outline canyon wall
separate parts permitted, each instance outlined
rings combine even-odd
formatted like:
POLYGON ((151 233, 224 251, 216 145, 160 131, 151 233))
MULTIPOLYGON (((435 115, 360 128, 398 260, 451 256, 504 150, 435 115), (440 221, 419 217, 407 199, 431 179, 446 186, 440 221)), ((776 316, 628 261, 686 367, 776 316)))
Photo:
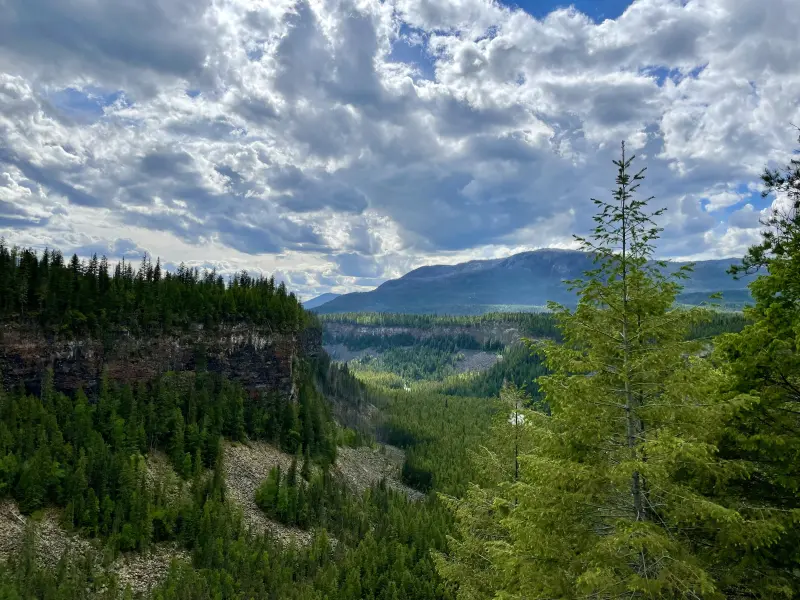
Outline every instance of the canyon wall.
POLYGON ((100 339, 89 338, 65 339, 45 335, 34 325, 0 324, 0 373, 6 390, 21 383, 30 390, 36 391, 47 368, 53 368, 55 388, 69 393, 82 387, 88 393, 97 386, 103 369, 107 369, 111 378, 126 383, 147 381, 166 371, 194 370, 201 360, 207 370, 221 374, 239 382, 248 389, 273 391, 294 397, 296 393, 293 372, 298 358, 313 358, 321 352, 321 332, 313 328, 296 334, 272 332, 268 329, 245 325, 224 325, 208 331, 198 326, 187 332, 141 336, 135 336, 125 332, 117 332, 100 339))

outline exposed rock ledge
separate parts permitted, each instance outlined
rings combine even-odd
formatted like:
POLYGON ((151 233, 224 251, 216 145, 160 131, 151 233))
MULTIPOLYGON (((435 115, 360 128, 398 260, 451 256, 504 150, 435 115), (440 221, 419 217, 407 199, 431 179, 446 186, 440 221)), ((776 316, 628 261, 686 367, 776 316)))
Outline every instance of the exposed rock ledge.
POLYGON ((50 367, 54 372, 54 383, 57 389, 69 392, 82 387, 87 390, 95 387, 105 367, 113 379, 129 383, 149 380, 167 370, 181 371, 194 369, 199 355, 207 357, 207 370, 225 375, 252 390, 264 389, 294 396, 293 370, 296 356, 317 356, 322 349, 319 331, 308 330, 299 334, 273 333, 269 329, 243 325, 222 326, 213 331, 206 331, 199 327, 187 332, 138 337, 121 332, 104 340, 91 338, 63 339, 44 336, 36 327, 5 323, 0 326, 0 371, 6 388, 22 383, 30 390, 38 390, 43 373, 50 367))

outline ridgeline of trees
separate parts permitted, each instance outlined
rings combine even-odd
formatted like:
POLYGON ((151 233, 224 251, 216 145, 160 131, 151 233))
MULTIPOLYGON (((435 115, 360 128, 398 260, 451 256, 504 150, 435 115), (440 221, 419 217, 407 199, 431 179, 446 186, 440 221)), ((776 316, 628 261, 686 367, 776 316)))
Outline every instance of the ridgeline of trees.
MULTIPOLYGON (((388 313, 337 313, 316 315, 320 322, 375 327, 403 327, 424 329, 428 330, 447 327, 481 328, 501 324, 509 324, 515 326, 523 337, 560 339, 561 334, 557 320, 551 312, 512 312, 508 313, 489 313, 473 316, 435 315, 388 313)), ((406 333, 400 333, 383 336, 374 333, 352 334, 335 334, 325 331, 326 343, 343 343, 350 349, 356 350, 368 347, 380 348, 400 346, 423 342, 406 333), (381 337, 387 341, 382 342, 376 338, 381 337)), ((722 333, 740 331, 747 322, 741 312, 719 310, 714 312, 708 321, 694 326, 687 335, 691 337, 713 336, 722 333)), ((485 349, 480 344, 469 339, 474 337, 467 334, 453 335, 434 335, 433 339, 442 338, 443 346, 457 339, 461 349, 485 349)), ((713 310, 716 301, 712 299, 707 306, 713 310)), ((493 350, 499 342, 489 341, 493 350)))
POLYGON ((323 314, 317 315, 321 322, 341 323, 367 326, 398 327, 410 327, 424 329, 433 329, 443 327, 461 327, 472 328, 505 323, 512 324, 519 328, 522 333, 530 337, 551 337, 559 335, 556 325, 551 315, 547 313, 511 312, 507 313, 490 313, 474 316, 461 316, 387 313, 345 313, 323 314))
POLYGON ((381 351, 412 346, 417 347, 424 347, 447 352, 455 352, 461 350, 501 351, 505 345, 497 340, 488 340, 481 343, 475 336, 464 333, 444 335, 439 334, 423 338, 418 338, 408 332, 397 333, 386 335, 375 333, 357 333, 349 332, 345 334, 332 332, 326 328, 323 333, 323 344, 342 344, 350 350, 356 351, 369 348, 381 351))
POLYGON ((110 330, 125 329, 131 332, 152 334, 197 324, 213 327, 223 323, 247 322, 283 331, 295 331, 318 324, 315 317, 304 310, 293 293, 288 293, 283 282, 276 284, 274 278, 254 277, 245 272, 238 273, 227 280, 213 271, 201 271, 180 265, 174 274, 161 268, 159 259, 154 266, 146 255, 137 269, 130 263, 120 262, 111 270, 105 257, 82 261, 74 254, 68 263, 57 250, 46 250, 40 255, 33 250, 8 246, 0 239, 0 320, 34 322, 51 332, 66 335, 97 335, 110 330))

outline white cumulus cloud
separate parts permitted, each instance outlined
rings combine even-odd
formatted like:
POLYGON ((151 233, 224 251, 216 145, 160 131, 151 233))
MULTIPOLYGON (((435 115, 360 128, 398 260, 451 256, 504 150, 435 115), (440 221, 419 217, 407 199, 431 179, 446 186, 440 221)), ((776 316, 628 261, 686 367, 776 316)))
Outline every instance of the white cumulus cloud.
POLYGON ((12 243, 117 257, 146 251, 175 263, 273 273, 304 294, 365 289, 420 265, 497 256, 542 246, 570 247, 572 233, 585 233, 591 223, 591 197, 608 196, 615 175, 612 163, 624 138, 649 170, 642 191, 667 208, 661 255, 695 258, 738 255, 756 239, 767 201, 756 196, 762 167, 786 162, 796 139, 790 122, 800 122, 800 36, 800 3, 793 0, 635 0, 620 17, 599 23, 573 9, 559 9, 538 20, 519 9, 491 0, 105 0, 7 0, 0 4, 0 235, 12 243))

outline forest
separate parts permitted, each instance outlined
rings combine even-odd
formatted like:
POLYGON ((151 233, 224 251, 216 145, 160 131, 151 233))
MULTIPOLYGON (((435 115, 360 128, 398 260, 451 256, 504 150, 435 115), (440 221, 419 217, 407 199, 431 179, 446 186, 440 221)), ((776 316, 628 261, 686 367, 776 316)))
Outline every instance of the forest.
POLYGON ((92 392, 61 393, 46 370, 36 393, 12 381, 0 386, 0 500, 13 501, 28 521, 22 546, 0 563, 0 598, 307 599, 525 600, 536 598, 791 599, 800 593, 800 160, 763 175, 763 194, 789 198, 765 220, 762 238, 730 273, 759 272, 750 289, 753 301, 741 314, 677 304, 685 267, 670 274, 654 266, 661 212, 638 196, 646 171, 636 170, 623 145, 611 200, 594 200, 596 229, 578 242, 596 257, 595 268, 575 283, 577 307, 550 305, 547 313, 490 314, 477 317, 377 314, 311 316, 282 284, 242 273, 229 279, 184 268, 170 274, 146 258, 136 270, 127 262, 111 269, 105 260, 66 262, 56 250, 43 253, 0 245, 0 316, 5 324, 23 323, 66 338, 125 330, 151 336, 201 323, 211 329, 229 323, 257 323, 281 331, 299 332, 332 324, 415 328, 430 336, 325 333, 327 343, 380 351, 377 357, 354 366, 332 362, 326 355, 300 358, 293 374, 296 399, 249 389, 201 366, 131 386, 106 375, 92 392), (289 542, 249 527, 226 482, 224 444, 268 444, 289 458, 288 467, 272 467, 251 498, 265 518, 307 535, 305 542, 289 542), (404 453, 397 482, 383 478, 359 491, 347 483, 338 466, 346 445, 378 454, 392 447, 404 453), (119 555, 144 554, 168 544, 183 551, 153 588, 143 593, 121 584, 110 565, 119 555), (90 543, 86 552, 65 552, 54 567, 39 560, 36 521, 45 510, 58 510, 62 527, 90 543), (485 351, 503 356, 485 370, 453 373, 454 357, 464 351, 485 351), (479 342, 469 331, 501 323, 515 323, 522 335, 515 343, 479 342), (170 486, 147 467, 153 455, 165 456, 178 487, 170 486))
POLYGON ((324 323, 353 323, 358 325, 388 327, 396 326, 429 329, 449 327, 477 328, 488 324, 507 323, 518 325, 525 334, 531 336, 545 336, 552 337, 558 335, 556 324, 549 313, 511 312, 495 312, 481 315, 469 316, 381 313, 344 313, 322 314, 317 317, 324 323))
POLYGON ((254 277, 241 271, 227 280, 212 270, 201 271, 180 264, 174 273, 162 269, 159 258, 153 266, 150 256, 144 256, 138 268, 123 259, 111 270, 107 258, 94 256, 86 262, 75 255, 67 262, 59 251, 46 249, 41 255, 30 249, 9 247, 0 238, 0 321, 35 323, 49 332, 64 336, 101 335, 105 332, 124 329, 132 333, 154 335, 199 324, 208 327, 243 322, 269 326, 279 330, 294 331, 316 324, 313 315, 303 310, 295 295, 288 291, 283 282, 276 284, 274 278, 254 277))

